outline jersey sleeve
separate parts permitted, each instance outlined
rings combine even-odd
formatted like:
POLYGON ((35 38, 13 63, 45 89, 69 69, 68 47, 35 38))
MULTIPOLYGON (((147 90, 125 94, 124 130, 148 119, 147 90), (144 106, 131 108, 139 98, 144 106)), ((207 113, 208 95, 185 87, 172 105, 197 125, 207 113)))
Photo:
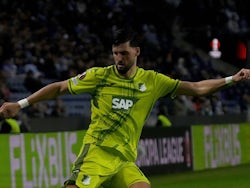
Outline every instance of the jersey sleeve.
POLYGON ((69 79, 68 82, 68 88, 70 92, 70 93, 74 94, 87 93, 92 94, 95 90, 97 84, 96 71, 99 69, 97 68, 91 68, 81 74, 78 75, 69 79))
POLYGON ((156 83, 155 84, 156 88, 156 92, 159 97, 170 96, 168 97, 175 98, 176 96, 176 90, 178 87, 180 83, 180 80, 176 79, 174 79, 163 74, 159 73, 156 74, 156 80, 155 78, 156 83))

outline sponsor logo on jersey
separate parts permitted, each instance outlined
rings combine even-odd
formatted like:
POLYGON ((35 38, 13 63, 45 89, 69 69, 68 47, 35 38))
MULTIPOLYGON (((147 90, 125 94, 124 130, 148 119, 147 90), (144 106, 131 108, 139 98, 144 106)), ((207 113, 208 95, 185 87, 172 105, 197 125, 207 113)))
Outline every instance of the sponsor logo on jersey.
POLYGON ((74 85, 77 85, 78 84, 77 77, 75 77, 71 78, 71 79, 74 85))
POLYGON ((112 102, 112 109, 125 110, 127 110, 131 108, 134 104, 134 100, 126 98, 118 97, 113 97, 112 102))
POLYGON ((83 74, 79 74, 79 75, 72 78, 71 79, 74 85, 78 85, 78 79, 81 80, 85 78, 86 74, 86 72, 81 73, 83 74))

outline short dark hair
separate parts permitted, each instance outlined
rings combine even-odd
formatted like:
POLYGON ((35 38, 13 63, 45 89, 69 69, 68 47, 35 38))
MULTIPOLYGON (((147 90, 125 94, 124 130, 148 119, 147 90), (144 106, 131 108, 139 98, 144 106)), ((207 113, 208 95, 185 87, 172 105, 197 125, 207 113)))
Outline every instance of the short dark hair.
POLYGON ((141 40, 138 34, 132 27, 126 26, 125 27, 117 28, 114 32, 112 45, 116 46, 122 43, 129 42, 131 47, 139 47, 141 42, 141 40))

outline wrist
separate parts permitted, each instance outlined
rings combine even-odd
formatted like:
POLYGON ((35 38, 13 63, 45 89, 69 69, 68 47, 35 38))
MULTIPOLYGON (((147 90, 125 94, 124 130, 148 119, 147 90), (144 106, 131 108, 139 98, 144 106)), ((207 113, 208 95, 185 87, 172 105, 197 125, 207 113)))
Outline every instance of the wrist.
POLYGON ((22 99, 17 102, 19 105, 21 109, 29 106, 29 102, 28 102, 27 98, 23 98, 25 99, 22 99))
POLYGON ((225 82, 228 86, 229 85, 233 83, 233 76, 227 76, 229 77, 225 77, 225 82))

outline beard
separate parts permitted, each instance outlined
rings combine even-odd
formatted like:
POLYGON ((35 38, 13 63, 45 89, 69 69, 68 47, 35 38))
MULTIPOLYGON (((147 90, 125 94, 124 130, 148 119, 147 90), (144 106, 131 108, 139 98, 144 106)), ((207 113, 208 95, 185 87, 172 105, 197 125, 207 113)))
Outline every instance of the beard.
POLYGON ((119 61, 117 64, 116 62, 116 67, 119 74, 124 75, 130 70, 134 63, 132 62, 131 61, 128 65, 124 65, 121 61, 121 64, 119 61))
POLYGON ((128 72, 129 69, 125 67, 124 68, 120 68, 116 65, 117 70, 119 74, 124 75, 128 72))

